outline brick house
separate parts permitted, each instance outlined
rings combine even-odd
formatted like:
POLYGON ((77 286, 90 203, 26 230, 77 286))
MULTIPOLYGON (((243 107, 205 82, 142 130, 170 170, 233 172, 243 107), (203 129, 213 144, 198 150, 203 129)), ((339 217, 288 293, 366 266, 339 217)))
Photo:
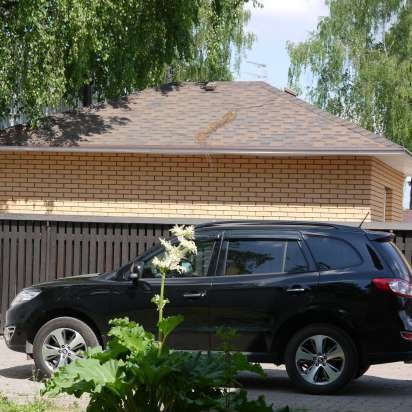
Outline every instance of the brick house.
POLYGON ((402 147, 302 101, 289 92, 281 91, 261 82, 219 82, 210 87, 194 84, 170 85, 137 93, 119 101, 106 104, 96 109, 51 117, 48 125, 35 132, 28 131, 22 126, 0 131, 0 215, 33 214, 64 216, 87 216, 132 217, 144 220, 184 221, 223 218, 230 219, 251 218, 348 221, 361 221, 369 211, 368 221, 402 221, 403 176, 412 172, 412 155, 402 147))

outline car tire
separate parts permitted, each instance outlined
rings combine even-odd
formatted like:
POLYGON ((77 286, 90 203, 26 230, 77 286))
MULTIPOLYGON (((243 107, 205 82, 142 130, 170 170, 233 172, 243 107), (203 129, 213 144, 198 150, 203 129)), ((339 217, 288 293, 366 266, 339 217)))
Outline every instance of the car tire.
POLYGON ((349 382, 353 380, 359 368, 359 357, 355 344, 349 335, 341 329, 327 324, 315 324, 306 327, 300 330, 292 336, 287 345, 285 353, 285 364, 288 375, 294 385, 305 392, 318 395, 334 393, 344 388, 349 382))
POLYGON ((58 317, 47 322, 40 328, 35 337, 33 344, 33 357, 36 369, 39 374, 45 377, 50 377, 58 367, 69 363, 76 359, 85 349, 99 345, 99 341, 93 330, 84 322, 78 319, 71 317, 58 317))
POLYGON ((355 379, 359 379, 360 378, 369 370, 370 366, 371 365, 367 364, 365 365, 361 365, 358 370, 358 371, 355 376, 355 379))

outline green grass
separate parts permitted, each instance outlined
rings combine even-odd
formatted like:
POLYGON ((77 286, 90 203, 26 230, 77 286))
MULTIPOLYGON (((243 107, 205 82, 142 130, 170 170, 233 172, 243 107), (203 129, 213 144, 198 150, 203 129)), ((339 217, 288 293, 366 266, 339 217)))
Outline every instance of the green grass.
POLYGON ((50 405, 45 402, 41 401, 37 401, 31 402, 27 404, 17 404, 8 400, 6 397, 2 396, 0 398, 0 412, 47 412, 50 405))
MULTIPOLYGON (((5 397, 0 394, 0 412, 80 412, 80 409, 75 406, 69 407, 59 407, 48 401, 42 400, 38 400, 31 402, 23 404, 13 402, 9 400, 5 397)), ((277 411, 282 412, 311 412, 305 409, 282 408, 277 411)))
POLYGON ((22 404, 13 402, 9 400, 4 396, 0 395, 0 412, 64 412, 80 412, 80 409, 71 407, 59 407, 55 405, 50 402, 42 400, 37 400, 27 403, 22 404))

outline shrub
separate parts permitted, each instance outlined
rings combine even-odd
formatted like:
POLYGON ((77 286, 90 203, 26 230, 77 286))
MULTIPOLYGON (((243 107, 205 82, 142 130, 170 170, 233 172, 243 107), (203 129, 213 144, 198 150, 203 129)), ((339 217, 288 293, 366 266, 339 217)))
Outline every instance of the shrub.
POLYGON ((183 352, 173 351, 165 347, 159 353, 159 345, 152 335, 144 331, 142 327, 123 318, 111 321, 110 337, 106 351, 96 348, 88 351, 87 356, 57 371, 53 378, 46 382, 46 394, 55 395, 64 392, 78 397, 87 392, 91 398, 87 411, 124 411, 165 412, 230 411, 261 412, 272 411, 271 407, 267 406, 262 398, 255 401, 248 401, 245 390, 231 391, 226 387, 236 385, 236 374, 240 371, 249 371, 264 375, 259 365, 250 364, 242 354, 202 354, 198 352, 183 352))

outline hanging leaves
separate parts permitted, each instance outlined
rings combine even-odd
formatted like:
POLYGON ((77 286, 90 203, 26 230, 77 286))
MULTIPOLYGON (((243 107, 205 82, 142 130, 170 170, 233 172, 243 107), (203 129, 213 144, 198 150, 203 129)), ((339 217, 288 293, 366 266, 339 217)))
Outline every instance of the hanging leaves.
POLYGON ((100 100, 115 98, 133 91, 164 82, 167 69, 171 67, 175 73, 174 80, 210 80, 230 78, 230 66, 233 53, 239 56, 243 49, 250 46, 254 38, 244 31, 249 14, 244 9, 244 0, 219 0, 217 7, 216 0, 60 0, 2 0, 0 6, 0 118, 11 115, 25 115, 34 125, 45 113, 46 108, 58 107, 61 103, 71 106, 80 97, 84 86, 92 85, 94 93, 100 100))
POLYGON ((332 113, 351 120, 372 131, 385 135, 394 141, 412 149, 412 2, 408 0, 328 0, 330 16, 321 19, 316 29, 304 43, 288 45, 291 62, 289 73, 289 82, 292 87, 305 93, 306 97, 320 107, 332 113), (301 86, 308 86, 303 91, 301 86))

